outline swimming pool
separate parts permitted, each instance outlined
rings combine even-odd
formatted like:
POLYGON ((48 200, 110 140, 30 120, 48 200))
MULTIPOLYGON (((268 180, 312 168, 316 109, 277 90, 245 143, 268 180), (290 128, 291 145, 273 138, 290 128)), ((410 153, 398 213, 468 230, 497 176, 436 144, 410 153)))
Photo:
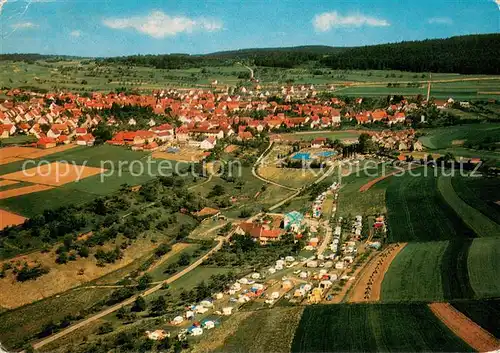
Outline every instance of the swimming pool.
POLYGON ((311 160, 310 153, 301 152, 303 153, 298 153, 293 156, 292 159, 297 160, 311 160))
POLYGON ((333 151, 324 151, 316 153, 316 156, 321 157, 330 157, 335 155, 337 153, 333 151))

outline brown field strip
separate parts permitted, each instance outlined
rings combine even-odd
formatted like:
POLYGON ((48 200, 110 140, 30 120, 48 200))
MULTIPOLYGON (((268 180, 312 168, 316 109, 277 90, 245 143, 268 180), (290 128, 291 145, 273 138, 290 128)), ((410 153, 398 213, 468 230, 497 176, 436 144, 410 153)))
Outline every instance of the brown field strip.
MULTIPOLYGON (((372 180, 361 186, 359 190, 360 192, 364 192, 368 190, 374 185, 382 180, 383 180, 391 176, 401 173, 407 172, 408 170, 409 169, 405 169, 403 170, 398 170, 382 176, 372 180)), ((410 169, 414 169, 418 168, 418 166, 414 168, 410 168, 410 169)))
POLYGON ((397 244, 392 244, 370 261, 363 271, 353 288, 348 302, 358 303, 361 302, 375 302, 380 300, 380 297, 382 284, 385 274, 388 270, 392 262, 401 250, 405 247, 407 243, 395 243, 397 244))
POLYGON ((69 144, 67 145, 63 145, 57 146, 53 148, 47 149, 33 149, 36 150, 29 153, 23 154, 22 157, 26 159, 35 159, 39 158, 56 153, 66 151, 73 148, 77 147, 78 146, 73 144, 69 144))
POLYGON ((151 154, 153 158, 170 160, 174 161, 185 162, 197 162, 201 160, 204 156, 204 152, 197 150, 189 150, 181 150, 177 153, 172 153, 161 151, 156 151, 151 154))
POLYGON ((344 301, 348 295, 351 289, 354 284, 357 277, 371 261, 375 255, 370 254, 368 259, 366 263, 361 264, 359 267, 354 270, 350 269, 345 270, 339 277, 346 275, 353 277, 351 280, 348 280, 338 293, 333 294, 333 299, 329 301, 325 300, 322 301, 322 304, 338 304, 344 301))
MULTIPOLYGON (((11 158, 18 157, 22 157, 26 154, 32 153, 38 151, 38 149, 29 147, 5 147, 0 149, 0 161, 2 161, 11 158)), ((22 158, 17 158, 20 159, 22 158)), ((6 163, 1 163, 4 164, 6 163)))
POLYGON ((43 184, 53 186, 59 186, 91 176, 102 173, 105 169, 63 163, 59 162, 55 162, 48 164, 43 164, 38 167, 36 167, 4 175, 2 175, 2 178, 6 179, 29 182, 36 184, 43 184))
POLYGON ((433 303, 428 305, 432 312, 452 331, 465 342, 474 349, 480 352, 490 352, 500 349, 500 341, 456 309, 450 303, 433 303))
POLYGON ((20 181, 9 180, 0 180, 0 187, 12 185, 20 183, 18 182, 20 181))
POLYGON ((4 158, 2 157, 4 156, 0 157, 0 165, 2 165, 7 164, 24 160, 23 158, 15 157, 8 157, 4 158))
POLYGON ((31 185, 19 188, 6 190, 4 191, 0 191, 0 199, 5 199, 9 198, 23 195, 52 189, 54 188, 52 186, 36 184, 35 185, 31 185))
POLYGON ((63 145, 48 149, 41 149, 30 147, 16 147, 18 146, 1 148, 0 151, 0 165, 18 161, 25 159, 35 159, 56 153, 65 151, 76 147, 76 145, 72 144, 63 145))
POLYGON ((26 218, 16 214, 0 209, 0 230, 3 229, 8 226, 23 224, 26 219, 26 218))

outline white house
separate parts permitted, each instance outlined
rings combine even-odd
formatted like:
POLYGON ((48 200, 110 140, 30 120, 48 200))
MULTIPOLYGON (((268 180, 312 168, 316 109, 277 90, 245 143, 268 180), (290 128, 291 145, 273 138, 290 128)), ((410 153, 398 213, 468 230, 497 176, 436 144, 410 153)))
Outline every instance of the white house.
POLYGON ((203 150, 210 150, 214 148, 216 144, 216 140, 215 137, 211 136, 202 141, 199 147, 203 150))

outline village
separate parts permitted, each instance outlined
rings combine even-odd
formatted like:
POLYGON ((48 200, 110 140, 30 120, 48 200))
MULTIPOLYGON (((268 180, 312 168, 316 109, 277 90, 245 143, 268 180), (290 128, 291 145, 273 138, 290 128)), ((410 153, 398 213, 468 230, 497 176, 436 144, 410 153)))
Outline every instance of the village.
MULTIPOLYGON (((267 98, 266 93, 258 95, 243 89, 236 94, 205 90, 178 91, 172 90, 155 92, 151 95, 127 95, 123 93, 95 93, 86 97, 69 93, 42 94, 13 90, 6 92, 9 99, 0 104, 0 139, 21 136, 31 137, 33 146, 45 149, 72 143, 83 146, 93 146, 96 142, 95 129, 102 126, 113 134, 103 142, 136 150, 164 152, 163 157, 174 159, 198 159, 206 157, 209 151, 214 149, 218 140, 229 138, 244 142, 270 132, 272 141, 280 141, 282 132, 326 130, 339 129, 346 123, 349 127, 382 123, 387 128, 397 126, 407 127, 412 122, 405 115, 420 107, 403 99, 398 104, 389 104, 385 109, 361 110, 363 99, 359 98, 349 105, 337 98, 321 99, 314 94, 304 96, 311 88, 282 88, 285 92, 285 104, 280 104, 267 98), (150 108, 151 117, 145 121, 140 121, 132 116, 125 121, 108 114, 104 117, 102 112, 117 107, 130 107, 150 108), (290 103, 299 98, 304 98, 304 103, 290 103)), ((402 151, 421 151, 422 147, 411 129, 407 132, 387 129, 380 132, 370 131, 373 141, 386 148, 402 151)), ((312 141, 310 147, 318 147, 325 143, 325 139, 312 141)))

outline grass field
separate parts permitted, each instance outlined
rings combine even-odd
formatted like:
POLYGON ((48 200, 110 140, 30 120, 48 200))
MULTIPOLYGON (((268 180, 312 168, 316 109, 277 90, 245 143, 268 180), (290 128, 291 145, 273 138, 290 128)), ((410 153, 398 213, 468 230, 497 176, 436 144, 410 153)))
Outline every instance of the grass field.
MULTIPOLYGON (((264 310, 256 311, 240 323, 236 332, 225 340, 222 346, 221 346, 213 352, 262 352, 285 353, 290 352, 291 344, 303 310, 301 307, 291 307, 289 308, 276 308, 269 310, 264 310)), ((225 330, 224 325, 220 329, 225 330)))
MULTIPOLYGON (((96 62, 90 59, 71 59, 57 62, 41 60, 29 63, 5 61, 0 71, 0 85, 8 87, 34 87, 47 90, 70 90, 74 92, 104 91, 108 92, 118 88, 124 87, 145 92, 171 85, 181 88, 208 87, 213 80, 217 80, 219 85, 230 85, 234 86, 243 81, 240 76, 249 72, 244 66, 227 64, 221 61, 221 66, 215 67, 180 69, 157 69, 146 67, 132 67, 125 65, 96 62)), ((271 91, 290 80, 297 84, 314 84, 318 90, 327 89, 330 84, 335 84, 339 95, 360 96, 386 96, 390 94, 417 95, 426 93, 427 74, 389 70, 333 70, 329 68, 320 68, 309 66, 290 68, 255 67, 255 74, 263 88, 271 91), (408 88, 406 82, 421 82, 418 88, 408 88), (399 83, 400 88, 387 87, 387 83, 399 83)), ((435 82, 432 87, 432 96, 439 98, 474 99, 499 98, 499 94, 482 94, 492 92, 498 92, 499 80, 479 80, 475 81, 435 82)), ((459 80, 465 78, 491 78, 483 75, 461 75, 450 73, 434 73, 432 77, 434 81, 445 80, 459 80)))
POLYGON ((306 132, 302 132, 287 134, 281 134, 282 138, 286 139, 295 140, 299 140, 310 141, 316 138, 321 137, 328 138, 332 140, 337 140, 335 139, 344 140, 349 140, 358 139, 361 132, 352 131, 324 131, 320 132, 316 131, 306 132))
POLYGON ((500 237, 490 237, 488 238, 466 239, 459 239, 447 241, 415 243, 409 243, 393 261, 384 278, 381 297, 382 301, 432 301, 481 298, 494 298, 500 296, 500 237))
POLYGON ((493 142, 495 141, 500 142, 500 124, 496 123, 484 123, 482 124, 468 124, 432 129, 426 130, 428 129, 421 130, 425 135, 419 138, 420 140, 425 147, 432 149, 440 149, 449 148, 454 146, 453 141, 459 141, 468 142, 474 144, 480 143, 489 137, 493 142))
POLYGON ((469 249, 468 264, 468 268, 470 283, 473 289, 478 297, 500 297, 500 237, 492 237, 488 238, 474 239, 469 249))
POLYGON ((500 204, 495 203, 500 201, 500 178, 487 178, 483 177, 479 178, 463 177, 459 177, 457 176, 452 179, 453 188, 460 198, 469 205, 489 218, 498 224, 500 224, 500 204))
POLYGON ((62 320, 66 315, 75 315, 82 311, 91 307, 100 300, 105 297, 113 291, 113 289, 90 289, 86 290, 72 290, 60 295, 59 297, 51 297, 17 309, 0 314, 0 341, 8 348, 19 348, 30 338, 40 332, 44 326, 51 322, 57 322, 62 320))
POLYGON ((410 243, 404 248, 393 261, 385 275, 382 285, 381 296, 381 301, 431 301, 444 299, 443 282, 441 268, 441 262, 448 245, 448 241, 436 241, 438 242, 410 243))
POLYGON ((457 191, 452 184, 452 177, 446 176, 440 176, 437 182, 437 186, 441 194, 441 195, 451 208, 457 213, 467 226, 475 232, 478 236, 482 237, 500 235, 500 225, 489 218, 479 211, 465 202, 457 195, 457 191))
POLYGON ((165 273, 164 272, 170 264, 176 263, 180 258, 182 253, 185 253, 191 255, 196 251, 200 249, 201 245, 193 243, 186 247, 180 252, 172 256, 167 260, 150 272, 153 281, 159 281, 164 280, 171 275, 165 273))
POLYGON ((452 305, 484 329, 488 331, 498 339, 500 339, 500 299, 491 299, 493 300, 469 301, 452 302, 452 305))
POLYGON ((404 305, 375 305, 322 305, 306 307, 293 341, 292 352, 354 352, 379 351, 386 352, 425 351, 462 352, 473 351, 470 347, 463 342, 438 320, 424 304, 404 305))
POLYGON ((475 294, 470 282, 468 267, 468 262, 469 250, 472 243, 471 239, 450 240, 441 260, 440 267, 442 282, 443 296, 446 300, 459 298, 461 299, 470 298, 474 298, 475 294))
MULTIPOLYGON (((172 161, 148 160, 149 154, 142 152, 132 151, 122 147, 106 145, 91 147, 78 147, 65 151, 46 156, 41 159, 37 159, 33 161, 38 162, 42 160, 50 162, 61 161, 66 161, 71 164, 102 168, 106 169, 106 174, 92 176, 73 182, 68 183, 50 190, 0 200, 0 207, 10 211, 30 217, 40 213, 44 210, 71 204, 81 204, 101 196, 117 191, 123 184, 136 185, 146 182, 159 175, 160 162, 167 167, 171 165, 172 169, 165 169, 164 173, 169 173, 177 168, 181 170, 187 165, 172 161)), ((23 161, 0 165, 0 176, 22 170, 23 161)))
POLYGON ((376 166, 368 164, 364 167, 361 165, 358 170, 354 169, 351 175, 341 178, 341 188, 339 194, 339 207, 337 212, 339 216, 345 217, 351 215, 378 214, 386 212, 385 190, 388 185, 382 181, 376 184, 371 188, 365 192, 360 192, 359 188, 368 182, 382 175, 386 175, 394 170, 390 165, 380 164, 376 166))
POLYGON ((474 233, 445 201, 438 189, 438 178, 432 175, 413 176, 408 173, 400 177, 392 177, 386 193, 389 229, 389 240, 394 242, 407 241, 424 241, 475 237, 474 233))

